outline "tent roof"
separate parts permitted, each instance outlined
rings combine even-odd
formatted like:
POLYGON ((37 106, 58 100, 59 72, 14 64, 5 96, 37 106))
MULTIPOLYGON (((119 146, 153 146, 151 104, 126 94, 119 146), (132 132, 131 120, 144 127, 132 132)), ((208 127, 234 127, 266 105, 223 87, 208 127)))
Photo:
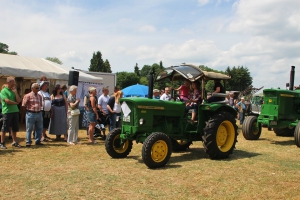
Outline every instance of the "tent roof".
MULTIPOLYGON (((38 79, 43 75, 47 77, 48 79, 67 80, 69 79, 69 72, 66 67, 52 62, 42 58, 36 58, 19 56, 15 55, 3 54, 0 53, 0 74, 3 76, 11 76, 29 78, 38 79)), ((93 76, 80 71, 79 76, 79 81, 88 82, 98 83, 102 83, 102 78, 93 76)))

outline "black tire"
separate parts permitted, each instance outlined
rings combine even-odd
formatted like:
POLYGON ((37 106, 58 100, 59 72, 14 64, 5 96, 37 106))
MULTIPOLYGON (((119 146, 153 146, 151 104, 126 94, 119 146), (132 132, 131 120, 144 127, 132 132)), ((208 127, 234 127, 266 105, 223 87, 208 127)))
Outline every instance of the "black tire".
POLYGON ((150 168, 157 168, 165 166, 169 160, 172 152, 172 144, 171 140, 166 134, 158 132, 154 133, 153 133, 147 137, 143 144, 142 151, 142 158, 145 164, 150 168))
POLYGON ((235 118, 234 116, 227 112, 224 112, 213 115, 206 124, 206 126, 204 129, 204 135, 202 136, 204 149, 211 159, 219 159, 228 158, 231 153, 232 155, 232 152, 235 147, 235 145, 237 141, 237 127, 236 123, 235 118))
POLYGON ((295 129, 294 133, 294 137, 295 143, 297 147, 300 147, 300 121, 299 121, 295 129))
POLYGON ((179 140, 177 140, 171 139, 172 143, 172 150, 175 152, 181 151, 185 151, 185 150, 189 149, 189 148, 192 143, 191 141, 179 140))
POLYGON ((246 140, 258 140, 261 134, 262 128, 260 124, 257 129, 257 126, 256 128, 257 122, 257 117, 255 116, 248 116, 244 121, 242 127, 242 131, 243 135, 246 140))
POLYGON ((127 140, 123 143, 121 145, 121 141, 120 139, 121 129, 119 128, 115 128, 106 136, 105 143, 105 148, 107 153, 113 158, 123 158, 127 157, 130 152, 132 148, 132 142, 131 140, 127 140))
POLYGON ((285 127, 287 128, 273 128, 274 131, 277 137, 278 136, 289 137, 294 136, 294 132, 295 128, 289 129, 291 128, 285 127))

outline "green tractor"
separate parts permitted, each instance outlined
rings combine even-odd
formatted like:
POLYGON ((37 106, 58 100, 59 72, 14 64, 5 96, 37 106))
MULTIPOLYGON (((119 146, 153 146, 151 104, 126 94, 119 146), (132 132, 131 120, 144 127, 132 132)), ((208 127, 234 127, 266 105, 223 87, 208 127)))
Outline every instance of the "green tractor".
MULTIPOLYGON (((124 158, 130 153, 134 140, 138 143, 142 143, 142 158, 145 164, 150 168, 156 168, 165 166, 169 161, 172 151, 183 151, 189 148, 193 141, 203 141, 204 149, 211 159, 220 159, 227 158, 232 152, 237 141, 237 128, 235 118, 237 112, 223 101, 207 103, 206 95, 204 91, 204 86, 206 81, 215 79, 222 80, 230 79, 230 77, 223 74, 203 71, 199 68, 193 65, 187 64, 183 64, 178 66, 173 66, 166 69, 158 74, 155 80, 153 69, 150 74, 148 98, 121 98, 122 114, 122 124, 121 128, 116 128, 110 131, 105 141, 105 147, 108 154, 113 158, 124 158), (191 121, 184 102, 178 101, 166 101, 153 99, 153 82, 166 79, 168 78, 173 81, 184 80, 189 80, 192 82, 199 81, 202 85, 202 97, 204 97, 203 103, 198 106, 197 122, 191 121)), ((227 95, 218 93, 212 96, 224 97, 227 95)))
POLYGON ((300 121, 299 123, 300 115, 300 90, 294 90, 294 81, 295 67, 292 65, 290 75, 290 83, 286 85, 289 86, 289 90, 285 89, 265 89, 263 92, 263 98, 264 102, 261 105, 261 113, 257 116, 250 116, 245 119, 242 128, 243 135, 245 139, 250 140, 258 140, 261 134, 262 126, 274 131, 277 136, 295 136, 295 141, 297 146, 300 147, 300 121))

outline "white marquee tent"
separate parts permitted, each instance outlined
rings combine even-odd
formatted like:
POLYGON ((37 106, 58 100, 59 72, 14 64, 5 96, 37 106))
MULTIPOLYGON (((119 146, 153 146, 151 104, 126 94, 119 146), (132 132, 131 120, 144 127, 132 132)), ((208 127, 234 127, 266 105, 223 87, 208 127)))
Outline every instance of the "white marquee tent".
MULTIPOLYGON (((16 55, 0 54, 0 76, 9 76, 22 77, 25 79, 38 79, 43 75, 50 79, 68 81, 69 76, 69 72, 65 66, 62 66, 42 58, 37 58, 18 56, 16 55)), ((84 82, 98 83, 102 83, 102 78, 93 76, 80 71, 79 76, 79 81, 84 82)))

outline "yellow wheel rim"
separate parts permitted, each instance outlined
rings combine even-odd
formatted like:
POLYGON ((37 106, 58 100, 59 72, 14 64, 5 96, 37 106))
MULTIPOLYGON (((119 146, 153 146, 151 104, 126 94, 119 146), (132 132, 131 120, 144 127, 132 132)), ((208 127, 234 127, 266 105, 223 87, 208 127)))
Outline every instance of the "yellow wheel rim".
POLYGON ((162 140, 159 140, 155 142, 152 147, 151 152, 151 156, 153 161, 158 163, 164 161, 168 153, 168 146, 166 142, 162 140))
POLYGON ((230 121, 226 120, 227 121, 223 121, 218 128, 216 136, 217 144, 218 148, 223 152, 227 152, 228 151, 232 148, 235 138, 235 130, 233 125, 230 121))
POLYGON ((252 132, 255 136, 256 135, 259 133, 259 130, 256 126, 257 122, 254 122, 252 126, 252 132))
POLYGON ((118 135, 114 138, 113 142, 113 146, 114 150, 118 153, 124 153, 127 149, 129 145, 128 139, 127 141, 122 144, 120 144, 120 135, 118 135))

